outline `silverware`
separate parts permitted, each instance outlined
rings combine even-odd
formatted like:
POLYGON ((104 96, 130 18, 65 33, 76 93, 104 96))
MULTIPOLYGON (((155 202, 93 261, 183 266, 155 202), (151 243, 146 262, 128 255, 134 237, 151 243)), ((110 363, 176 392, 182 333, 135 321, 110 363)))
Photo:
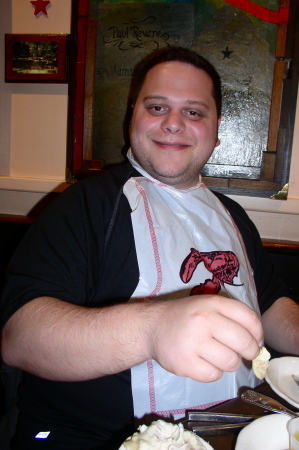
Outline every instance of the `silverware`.
POLYGON ((286 414, 292 417, 299 417, 299 413, 294 412, 283 405, 279 402, 270 397, 251 390, 248 390, 242 393, 241 398, 244 402, 250 403, 276 413, 281 413, 286 414))
POLYGON ((210 435, 217 435, 229 432, 237 431, 244 427, 257 418, 262 417, 261 415, 248 415, 228 413, 222 413, 210 411, 192 411, 187 413, 187 419, 182 422, 187 422, 184 427, 201 436, 210 435))
POLYGON ((258 418, 262 415, 248 415, 242 414, 224 413, 209 411, 189 411, 187 414, 187 420, 191 422, 191 421, 202 422, 211 422, 238 423, 249 422, 258 418))
POLYGON ((196 423, 197 422, 188 422, 187 429, 201 436, 213 435, 217 435, 222 434, 228 432, 238 431, 242 428, 249 424, 249 422, 244 423, 226 424, 222 423, 222 424, 201 425, 196 423))
POLYGON ((299 376, 297 376, 293 374, 292 376, 297 385, 299 385, 299 376))

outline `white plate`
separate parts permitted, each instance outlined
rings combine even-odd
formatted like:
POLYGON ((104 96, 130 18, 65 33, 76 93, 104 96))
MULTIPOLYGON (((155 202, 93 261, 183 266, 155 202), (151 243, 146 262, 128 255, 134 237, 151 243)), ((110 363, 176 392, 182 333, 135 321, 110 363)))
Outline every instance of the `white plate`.
POLYGON ((289 437, 287 429, 287 422, 292 419, 288 416, 283 414, 271 414, 255 420, 240 431, 237 440, 235 450, 289 450, 289 437))
POLYGON ((273 390, 280 396, 292 405, 299 409, 299 386, 295 382, 292 377, 293 373, 299 375, 299 358, 293 357, 283 357, 270 360, 270 365, 267 372, 266 380, 273 390))

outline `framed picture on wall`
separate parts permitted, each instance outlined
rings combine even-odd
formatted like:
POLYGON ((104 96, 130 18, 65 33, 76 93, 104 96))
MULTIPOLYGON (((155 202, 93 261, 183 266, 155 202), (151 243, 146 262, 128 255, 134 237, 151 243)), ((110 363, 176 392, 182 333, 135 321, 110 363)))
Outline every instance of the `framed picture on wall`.
POLYGON ((68 34, 5 34, 5 82, 48 83, 68 83, 67 57, 68 53, 68 34))

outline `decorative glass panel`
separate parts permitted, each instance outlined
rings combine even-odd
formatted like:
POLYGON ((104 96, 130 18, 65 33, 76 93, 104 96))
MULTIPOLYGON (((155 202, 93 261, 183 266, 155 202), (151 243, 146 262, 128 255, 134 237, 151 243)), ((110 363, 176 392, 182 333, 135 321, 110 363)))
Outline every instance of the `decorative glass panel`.
POLYGON ((130 3, 120 2, 108 4, 92 0, 89 17, 97 19, 97 56, 95 81, 94 126, 92 159, 103 159, 105 166, 124 160, 120 150, 124 145, 122 127, 132 70, 137 61, 154 49, 169 45, 179 45, 191 48, 209 59, 220 73, 223 85, 223 116, 219 134, 221 144, 217 148, 203 171, 203 175, 218 177, 226 177, 259 179, 261 174, 262 156, 267 147, 277 29, 270 12, 279 10, 279 0, 255 0, 255 4, 260 6, 265 20, 258 19, 255 15, 242 10, 242 6, 251 2, 235 1, 239 8, 224 0, 198 0, 194 2, 170 3, 152 2, 130 3))
POLYGON ((180 45, 196 50, 212 62, 221 75, 223 84, 223 117, 219 132, 221 143, 205 166, 202 172, 206 184, 224 192, 245 195, 271 196, 287 183, 289 170, 298 86, 298 31, 299 3, 295 0, 170 0, 166 1, 152 0, 130 1, 73 0, 73 16, 70 79, 68 174, 70 180, 87 176, 110 165, 123 161, 127 143, 123 138, 124 123, 131 76, 135 63, 154 49, 169 45, 180 45))

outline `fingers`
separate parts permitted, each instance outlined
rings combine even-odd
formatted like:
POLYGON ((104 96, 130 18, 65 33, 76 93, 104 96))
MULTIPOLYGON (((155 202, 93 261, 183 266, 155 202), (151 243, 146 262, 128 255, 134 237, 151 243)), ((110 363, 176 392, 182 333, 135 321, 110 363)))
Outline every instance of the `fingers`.
MULTIPOLYGON (((215 320, 215 326, 211 329, 212 336, 216 341, 227 349, 231 350, 242 357, 248 360, 253 360, 259 352, 260 347, 259 343, 262 337, 263 333, 262 327, 257 315, 243 324, 233 319, 220 315, 215 320)), ((229 359, 225 352, 225 356, 229 361, 229 359)), ((249 311, 249 317, 252 315, 249 311)))
POLYGON ((241 358, 239 354, 226 345, 214 339, 210 339, 204 346, 203 344, 200 354, 201 359, 203 359, 211 365, 217 367, 221 371, 232 372, 238 370, 240 366, 241 362, 241 358))
POLYGON ((241 302, 233 299, 225 299, 214 296, 213 303, 214 313, 210 314, 209 310, 206 318, 211 335, 214 339, 231 349, 239 355, 248 360, 254 359, 259 354, 259 349, 263 342, 263 329, 261 320, 257 313, 249 307, 241 302))
POLYGON ((192 365, 189 364, 188 366, 183 365, 185 369, 176 374, 180 376, 188 377, 199 382, 206 383, 214 382, 220 379, 224 372, 214 365, 203 358, 199 357, 193 361, 192 365))
MULTIPOLYGON (((166 357, 158 361, 161 366, 168 371, 182 377, 188 377, 197 381, 205 383, 214 382, 221 378, 223 374, 223 370, 220 369, 210 357, 210 355, 206 358, 201 356, 201 354, 191 344, 185 348, 181 345, 176 346, 175 351, 169 351, 166 357)), ((211 343, 207 343, 209 347, 211 343)))
MULTIPOLYGON (((226 298, 227 302, 219 301, 218 308, 218 312, 232 321, 230 325, 236 324, 240 325, 243 329, 247 330, 259 345, 263 342, 263 329, 261 319, 255 311, 245 304, 237 300, 231 299, 227 299, 226 298)), ((239 328, 234 330, 237 334, 240 330, 239 328)))
POLYGON ((238 370, 241 364, 241 360, 240 356, 215 340, 209 340, 205 345, 204 341, 201 346, 202 351, 197 353, 191 346, 183 354, 178 348, 174 355, 168 355, 168 361, 164 361, 166 365, 162 365, 165 369, 174 373, 179 376, 188 377, 200 382, 208 383, 216 381, 221 378, 224 372, 232 372, 238 370))

